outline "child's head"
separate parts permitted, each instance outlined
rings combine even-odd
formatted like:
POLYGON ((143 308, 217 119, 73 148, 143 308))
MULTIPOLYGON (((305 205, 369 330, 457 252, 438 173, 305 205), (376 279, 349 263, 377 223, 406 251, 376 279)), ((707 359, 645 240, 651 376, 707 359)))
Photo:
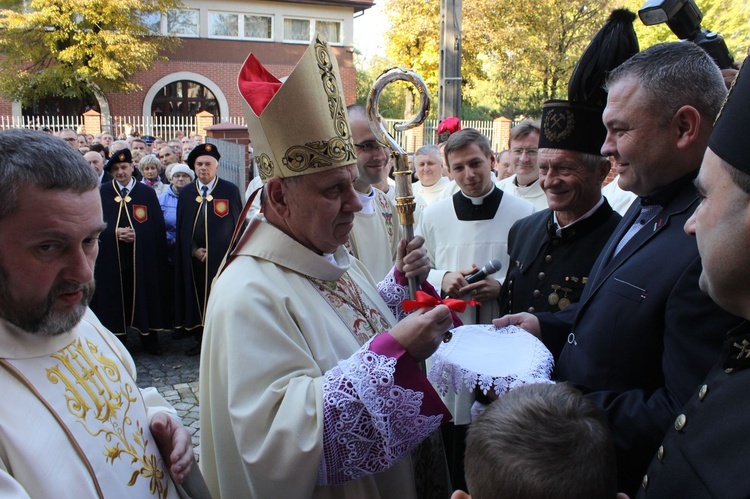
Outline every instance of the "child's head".
MULTIPOLYGON (((469 491, 473 499, 540 499, 544 498, 573 499, 590 499, 615 498, 617 494, 617 475, 613 440, 598 408, 575 389, 564 384, 535 384, 516 388, 492 403, 469 429, 466 444, 465 473, 469 491)), ((456 492, 454 499, 467 496, 456 492)))

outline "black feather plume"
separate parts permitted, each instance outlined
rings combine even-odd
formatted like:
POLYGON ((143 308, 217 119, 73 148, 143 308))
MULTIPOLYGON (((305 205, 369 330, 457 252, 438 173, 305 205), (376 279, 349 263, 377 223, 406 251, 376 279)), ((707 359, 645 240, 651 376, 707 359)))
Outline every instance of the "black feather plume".
POLYGON ((603 108, 606 104, 607 93, 602 89, 607 73, 615 68, 639 51, 639 44, 633 26, 633 22, 636 18, 635 14, 626 9, 617 9, 612 12, 608 20, 593 38, 575 67, 568 85, 568 100, 591 105, 603 108))

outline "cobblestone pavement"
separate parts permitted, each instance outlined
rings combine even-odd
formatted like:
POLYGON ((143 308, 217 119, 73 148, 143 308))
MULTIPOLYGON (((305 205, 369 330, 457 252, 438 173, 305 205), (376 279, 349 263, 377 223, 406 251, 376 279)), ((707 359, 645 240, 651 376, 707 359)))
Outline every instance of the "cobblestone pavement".
POLYGON ((154 386, 164 398, 174 406, 183 423, 191 433, 195 454, 198 459, 200 453, 199 442, 200 431, 198 385, 198 377, 200 356, 185 356, 185 351, 195 345, 194 339, 177 339, 172 332, 161 333, 159 344, 163 354, 159 356, 152 355, 144 352, 138 338, 132 335, 128 338, 128 347, 133 357, 137 367, 137 382, 140 387, 154 386))

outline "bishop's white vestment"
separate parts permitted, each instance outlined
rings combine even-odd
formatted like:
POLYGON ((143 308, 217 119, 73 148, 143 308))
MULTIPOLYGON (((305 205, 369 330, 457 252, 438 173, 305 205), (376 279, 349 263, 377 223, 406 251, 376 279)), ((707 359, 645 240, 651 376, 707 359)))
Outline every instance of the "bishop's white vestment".
POLYGON ((396 321, 381 295, 392 305, 399 304, 408 291, 396 283, 392 273, 380 294, 362 265, 341 246, 333 255, 335 263, 301 245, 258 215, 251 221, 225 270, 215 282, 208 309, 201 356, 201 468, 213 496, 229 498, 415 498, 414 479, 408 452, 450 416, 437 395, 406 351, 386 332, 396 321))

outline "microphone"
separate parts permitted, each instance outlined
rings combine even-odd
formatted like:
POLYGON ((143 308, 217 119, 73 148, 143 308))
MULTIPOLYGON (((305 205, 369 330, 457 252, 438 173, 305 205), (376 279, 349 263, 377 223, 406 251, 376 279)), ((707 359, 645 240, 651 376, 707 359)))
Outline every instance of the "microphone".
POLYGON ((475 272, 465 277, 466 283, 472 284, 485 279, 489 275, 493 274, 501 269, 502 265, 501 261, 498 259, 492 259, 485 264, 482 268, 475 272))

